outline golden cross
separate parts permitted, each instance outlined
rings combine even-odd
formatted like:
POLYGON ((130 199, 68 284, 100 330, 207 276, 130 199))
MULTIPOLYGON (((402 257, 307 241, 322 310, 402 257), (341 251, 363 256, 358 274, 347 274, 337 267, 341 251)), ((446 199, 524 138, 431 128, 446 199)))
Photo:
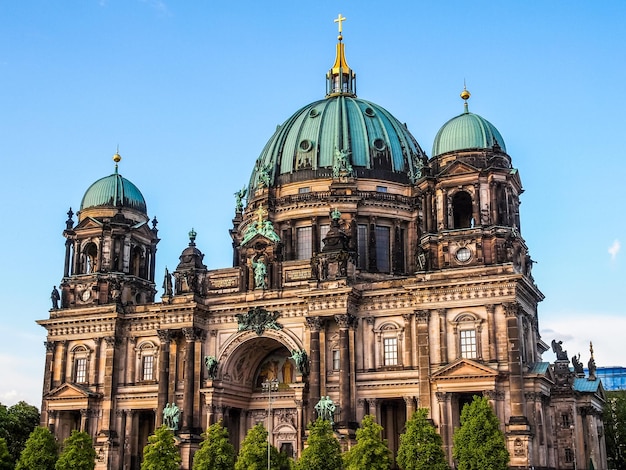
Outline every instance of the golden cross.
POLYGON ((334 23, 338 23, 339 33, 342 33, 342 22, 346 20, 347 19, 340 14, 339 14, 337 19, 334 19, 334 23))
POLYGON ((268 213, 267 210, 264 209, 262 203, 257 210, 256 209, 255 213, 257 216, 257 230, 261 228, 262 228, 263 224, 264 218, 268 213))

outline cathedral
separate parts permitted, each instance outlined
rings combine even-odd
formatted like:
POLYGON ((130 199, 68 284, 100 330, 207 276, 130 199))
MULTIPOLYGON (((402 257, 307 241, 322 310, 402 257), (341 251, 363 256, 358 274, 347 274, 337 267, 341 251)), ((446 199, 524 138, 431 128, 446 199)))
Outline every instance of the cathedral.
POLYGON ((511 469, 607 469, 601 414, 605 395, 591 356, 588 375, 576 357, 571 362, 560 340, 539 335, 538 304, 544 299, 532 276, 533 260, 522 235, 519 210, 522 182, 499 130, 486 119, 469 111, 470 92, 462 90, 463 112, 442 125, 435 137, 429 157, 403 123, 378 104, 356 97, 356 74, 347 64, 340 17, 334 63, 326 75, 325 97, 300 108, 272 134, 256 161, 247 187, 236 193, 232 228, 232 267, 208 270, 193 229, 175 270, 155 273, 158 233, 156 217, 151 220, 141 190, 118 172, 119 154, 114 155, 115 171, 88 186, 75 218, 70 208, 65 226, 65 259, 62 278, 53 291, 49 318, 37 322, 47 330, 41 421, 61 441, 77 428, 92 435, 97 455, 96 469, 139 469, 148 436, 163 423, 174 430, 185 469, 190 469, 204 429, 221 419, 236 450, 251 427, 262 422, 274 447, 297 459, 306 443, 306 425, 321 413, 331 419, 343 449, 351 447, 361 418, 371 414, 384 428, 384 436, 395 455, 406 421, 417 408, 427 408, 452 465, 452 433, 460 424, 461 408, 476 395, 487 396, 500 421, 510 455, 511 469), (557 358, 552 364, 541 359, 551 344, 557 358))

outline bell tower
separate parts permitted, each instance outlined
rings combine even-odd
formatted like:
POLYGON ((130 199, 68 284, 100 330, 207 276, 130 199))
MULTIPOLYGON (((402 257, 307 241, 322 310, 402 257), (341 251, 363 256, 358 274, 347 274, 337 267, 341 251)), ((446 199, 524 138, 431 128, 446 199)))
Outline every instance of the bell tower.
POLYGON ((118 152, 112 157, 116 164, 114 173, 97 181, 90 186, 83 197, 76 226, 73 219, 74 214, 70 207, 63 236, 67 239, 63 280, 61 284, 61 308, 73 308, 115 303, 123 305, 153 302, 156 291, 154 281, 156 247, 159 242, 156 217, 150 223, 144 198, 136 186, 118 173, 118 164, 121 158, 118 152))
POLYGON ((433 147, 433 155, 430 162, 430 176, 418 182, 418 196, 421 200, 420 234, 416 262, 418 271, 424 271, 474 266, 512 263, 517 272, 531 276, 532 261, 520 232, 519 197, 523 191, 518 171, 513 168, 502 137, 497 129, 484 118, 468 111, 469 93, 465 88, 460 96, 464 101, 464 112, 446 123, 438 132, 433 147))

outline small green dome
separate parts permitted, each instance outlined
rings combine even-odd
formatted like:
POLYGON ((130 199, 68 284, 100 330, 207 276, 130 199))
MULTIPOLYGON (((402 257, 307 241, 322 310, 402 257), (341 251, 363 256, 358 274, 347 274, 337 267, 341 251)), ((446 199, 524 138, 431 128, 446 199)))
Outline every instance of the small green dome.
POLYGON ((138 188, 131 182, 118 174, 116 165, 116 170, 114 174, 100 179, 95 182, 88 188, 83 197, 80 209, 81 211, 88 208, 104 206, 109 207, 120 207, 133 209, 147 215, 147 208, 145 200, 138 188))
POLYGON ((402 182, 407 182, 421 171, 421 165, 426 157, 422 149, 406 127, 382 107, 349 94, 338 94, 312 103, 300 109, 277 128, 258 158, 250 180, 250 188, 254 189, 260 185, 277 186, 289 182, 331 177, 339 153, 347 160, 355 176, 402 182))
POLYGON ((492 149, 497 145, 502 151, 506 153, 506 149, 503 138, 498 130, 490 122, 478 115, 471 113, 467 109, 464 113, 451 119, 443 125, 436 135, 433 146, 432 157, 454 151, 478 149, 492 149))

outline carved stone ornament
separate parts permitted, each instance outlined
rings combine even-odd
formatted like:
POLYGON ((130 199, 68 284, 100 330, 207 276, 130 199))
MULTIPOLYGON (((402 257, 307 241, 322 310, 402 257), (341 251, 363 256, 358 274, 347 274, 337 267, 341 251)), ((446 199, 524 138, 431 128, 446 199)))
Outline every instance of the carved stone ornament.
POLYGON ((283 327, 276 321, 280 315, 278 311, 270 312, 261 307, 254 307, 245 314, 239 314, 235 315, 238 322, 238 331, 246 331, 250 330, 255 332, 259 337, 267 329, 282 330, 283 327))

